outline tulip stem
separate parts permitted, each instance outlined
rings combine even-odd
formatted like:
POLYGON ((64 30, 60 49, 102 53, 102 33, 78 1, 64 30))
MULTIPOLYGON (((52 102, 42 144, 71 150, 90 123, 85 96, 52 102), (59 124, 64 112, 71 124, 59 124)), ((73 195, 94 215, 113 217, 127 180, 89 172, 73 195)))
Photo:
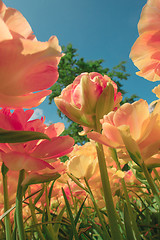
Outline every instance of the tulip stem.
POLYGON ((22 203, 23 191, 22 182, 24 179, 25 175, 25 171, 23 168, 19 173, 19 177, 17 189, 16 202, 16 216, 18 232, 19 236, 19 240, 23 240, 27 239, 25 238, 25 234, 23 222, 22 207, 22 203))
POLYGON ((102 228, 106 238, 104 239, 110 239, 110 237, 106 228, 106 226, 104 220, 101 215, 100 211, 97 205, 92 192, 88 183, 86 179, 84 178, 86 185, 88 189, 88 191, 90 195, 90 197, 94 206, 94 208, 96 212, 99 219, 100 223, 102 226, 102 228))
POLYGON ((51 239, 55 240, 54 239, 54 232, 52 223, 52 219, 50 211, 50 205, 48 195, 48 190, 47 192, 48 187, 47 189, 47 183, 44 184, 45 192, 46 206, 46 211, 49 224, 48 225, 48 231, 49 229, 51 239))
MULTIPOLYGON (((4 212, 5 212, 10 208, 9 203, 8 195, 7 180, 7 175, 8 169, 4 164, 3 162, 1 172, 2 172, 3 180, 3 185, 4 201, 4 212)), ((11 226, 10 217, 10 213, 8 213, 5 217, 5 228, 6 238, 7 240, 11 240, 11 226)))
POLYGON ((122 235, 120 232, 119 226, 118 224, 116 212, 114 206, 111 190, 108 173, 107 169, 106 162, 105 158, 102 144, 98 143, 96 143, 96 146, 98 158, 99 166, 101 177, 102 184, 103 188, 104 196, 106 207, 107 212, 108 216, 109 224, 110 224, 111 234, 112 240, 122 240, 122 235))
POLYGON ((144 162, 142 162, 141 167, 146 178, 146 180, 147 180, 150 187, 157 203, 159 207, 160 210, 160 204, 159 191, 152 178, 149 172, 148 171, 148 170, 144 162))
MULTIPOLYGON (((34 224, 40 239, 41 240, 45 240, 45 239, 41 230, 41 228, 38 224, 38 223, 35 212, 35 206, 34 206, 32 201, 32 197, 30 197, 29 200, 29 206, 31 213, 31 214, 33 221, 34 224)), ((28 191, 29 195, 31 195, 31 191, 30 186, 28 191)))
MULTIPOLYGON (((121 178, 121 182, 124 193, 124 195, 126 202, 127 207, 129 215, 129 217, 131 224, 132 227, 136 238, 136 240, 141 240, 141 236, 137 225, 135 216, 132 209, 128 194, 126 186, 124 179, 125 178, 121 178)), ((110 148, 112 155, 113 158, 116 163, 117 167, 118 170, 122 171, 118 158, 117 154, 116 149, 110 148)))

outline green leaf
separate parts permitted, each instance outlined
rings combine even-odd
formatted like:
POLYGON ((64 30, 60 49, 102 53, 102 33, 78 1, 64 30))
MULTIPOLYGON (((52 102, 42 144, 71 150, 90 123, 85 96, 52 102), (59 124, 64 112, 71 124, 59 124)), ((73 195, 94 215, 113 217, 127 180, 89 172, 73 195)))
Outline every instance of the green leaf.
POLYGON ((124 220, 126 232, 127 238, 127 240, 136 240, 134 237, 132 229, 131 222, 128 211, 127 206, 125 203, 124 210, 124 220))
POLYGON ((2 163, 1 172, 3 176, 5 176, 9 170, 4 163, 2 163))
POLYGON ((60 225, 60 223, 62 219, 65 208, 65 205, 60 212, 56 219, 56 223, 54 223, 53 229, 54 235, 55 233, 54 238, 56 240, 58 240, 58 236, 61 223, 60 225))
POLYGON ((70 206, 69 202, 68 201, 67 197, 63 188, 62 187, 62 191, 66 206, 68 212, 71 222, 73 233, 75 240, 78 240, 79 239, 75 224, 75 223, 72 212, 70 206))
POLYGON ((75 218, 75 227, 77 224, 80 216, 85 202, 87 198, 88 197, 86 197, 81 205, 81 206, 75 218))
POLYGON ((34 202, 34 207, 36 204, 42 196, 44 192, 44 184, 41 190, 37 196, 35 197, 34 202))
POLYGON ((31 140, 46 139, 50 140, 50 138, 45 134, 40 132, 26 131, 13 131, 7 130, 0 128, 0 143, 15 143, 31 141, 31 140))

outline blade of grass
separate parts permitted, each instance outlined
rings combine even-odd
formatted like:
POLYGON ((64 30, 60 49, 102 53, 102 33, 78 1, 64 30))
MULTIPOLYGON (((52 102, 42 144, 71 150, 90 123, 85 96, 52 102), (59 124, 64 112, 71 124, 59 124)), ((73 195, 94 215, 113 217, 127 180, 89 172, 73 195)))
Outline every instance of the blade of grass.
POLYGON ((86 179, 84 178, 86 185, 88 189, 88 191, 90 195, 90 197, 94 206, 94 208, 96 212, 98 217, 101 224, 106 237, 105 239, 104 237, 104 240, 109 239, 110 239, 110 238, 109 234, 107 230, 104 222, 99 209, 97 205, 92 192, 88 183, 86 179))
POLYGON ((71 222, 73 233, 75 240, 79 240, 78 234, 76 228, 75 223, 71 209, 66 195, 64 190, 62 187, 62 191, 66 206, 68 212, 71 222))
POLYGON ((61 223, 60 223, 62 219, 65 208, 65 205, 60 212, 56 219, 56 221, 53 227, 54 235, 55 240, 58 240, 58 236, 61 223))
POLYGON ((75 218, 75 227, 77 224, 80 216, 85 202, 87 198, 88 197, 86 197, 81 205, 81 206, 75 218))
POLYGON ((133 237, 132 225, 131 227, 131 222, 128 211, 126 204, 124 206, 124 222, 126 231, 127 239, 130 240, 136 240, 134 236, 133 237))

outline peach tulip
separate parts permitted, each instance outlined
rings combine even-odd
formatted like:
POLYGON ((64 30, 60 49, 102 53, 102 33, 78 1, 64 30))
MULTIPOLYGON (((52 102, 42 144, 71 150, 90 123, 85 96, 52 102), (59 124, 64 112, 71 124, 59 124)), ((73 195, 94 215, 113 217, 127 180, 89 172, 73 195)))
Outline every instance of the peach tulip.
POLYGON ((54 36, 51 37, 48 42, 41 42, 36 39, 29 24, 20 12, 15 9, 11 8, 7 8, 1 0, 0 1, 0 52, 1 56, 0 67, 0 107, 18 108, 22 107, 27 108, 35 107, 44 101, 45 97, 51 93, 51 90, 46 89, 50 87, 58 80, 58 64, 62 55, 61 52, 61 48, 58 43, 58 39, 54 36))
MULTIPOLYGON (((104 199, 102 186, 101 177, 98 164, 98 159, 96 149, 96 145, 94 141, 90 141, 92 142, 88 142, 81 146, 74 146, 74 147, 73 151, 69 154, 68 153, 69 159, 66 163, 67 167, 67 172, 78 178, 82 186, 86 186, 85 185, 84 177, 87 180, 96 201, 99 207, 102 208, 106 205, 104 199)), ((116 191, 121 187, 120 179, 125 176, 125 173, 121 171, 117 171, 116 165, 112 157, 108 147, 105 147, 104 151, 109 177, 109 178, 111 185, 111 190, 114 197, 116 191)), ((91 204, 92 206, 90 197, 88 195, 88 199, 90 206, 91 204)), ((57 180, 60 181, 60 179, 57 180)))
POLYGON ((160 4, 159 0, 148 0, 147 4, 143 8, 140 20, 138 24, 138 28, 140 36, 139 37, 134 44, 131 50, 130 56, 136 67, 138 67, 140 71, 137 74, 147 79, 147 80, 154 81, 160 80, 160 60, 159 56, 160 34, 160 4))
POLYGON ((41 170, 47 167, 47 168, 54 169, 54 167, 48 163, 55 161, 57 158, 69 153, 72 149, 74 141, 71 137, 67 136, 58 136, 63 132, 64 128, 64 124, 60 123, 53 124, 47 127, 44 123, 44 119, 29 120, 32 115, 34 111, 30 110, 25 111, 22 109, 17 109, 12 113, 7 109, 0 109, 0 127, 7 130, 11 130, 36 131, 44 133, 48 135, 51 140, 36 140, 24 143, 10 143, 12 144, 4 143, 0 144, 1 155, 1 159, 10 170, 18 171, 24 169, 27 171, 34 171, 41 170))
POLYGON ((72 173, 75 177, 79 178, 84 179, 84 177, 88 180, 96 171, 98 167, 98 162, 95 144, 94 142, 88 142, 81 146, 74 146, 74 147, 73 151, 69 154, 69 159, 70 160, 66 161, 68 172, 72 173))
POLYGON ((95 118, 97 118, 97 122, 105 114, 117 107, 122 98, 121 93, 117 91, 117 85, 106 75, 102 76, 101 74, 94 72, 89 73, 83 73, 76 77, 73 83, 66 87, 62 92, 60 96, 55 98, 55 103, 57 106, 67 117, 83 126, 91 128, 95 128, 95 118))
POLYGON ((88 137, 92 139, 110 147, 121 149, 124 152, 126 147, 128 151, 133 156, 135 156, 136 163, 140 164, 142 159, 145 160, 148 166, 158 166, 160 163, 159 159, 153 159, 154 155, 158 153, 160 146, 160 138, 159 140, 160 132, 160 125, 159 123, 160 119, 159 108, 159 104, 155 107, 154 111, 150 114, 147 102, 142 99, 132 104, 127 103, 123 105, 115 112, 111 112, 107 115, 104 116, 103 120, 101 120, 102 124, 102 130, 103 128, 102 134, 95 132, 88 133, 88 137))

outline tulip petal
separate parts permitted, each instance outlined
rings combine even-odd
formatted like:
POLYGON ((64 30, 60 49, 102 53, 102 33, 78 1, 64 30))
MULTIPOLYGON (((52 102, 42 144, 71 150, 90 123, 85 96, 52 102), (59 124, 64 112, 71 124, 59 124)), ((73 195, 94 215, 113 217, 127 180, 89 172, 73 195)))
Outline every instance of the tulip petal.
POLYGON ((157 98, 160 98, 160 83, 159 85, 155 87, 152 91, 154 93, 155 93, 157 98))
POLYGON ((130 128, 131 133, 132 137, 136 140, 139 139, 140 135, 141 135, 142 125, 147 118, 148 120, 149 115, 149 111, 147 102, 141 99, 132 104, 127 103, 121 106, 121 108, 117 110, 113 117, 113 119, 115 126, 126 125, 128 125, 130 128))
POLYGON ((40 174, 35 172, 30 174, 26 177, 25 178, 22 183, 22 186, 26 188, 28 186, 34 184, 36 184, 48 182, 55 180, 60 177, 60 174, 56 172, 51 173, 47 174, 40 174))
POLYGON ((7 8, 5 5, 2 1, 3 0, 0 0, 0 15, 2 12, 3 11, 7 8))
POLYGON ((144 6, 142 11, 140 20, 138 24, 138 28, 139 34, 142 34, 143 32, 156 30, 160 28, 159 26, 160 18, 160 5, 159 0, 148 0, 146 5, 144 6))
POLYGON ((102 119, 104 115, 108 114, 110 112, 114 109, 114 89, 111 83, 108 83, 106 87, 103 91, 98 100, 96 106, 96 116, 97 120, 102 119))
POLYGON ((142 161, 141 154, 140 155, 140 150, 137 143, 136 142, 131 136, 129 126, 123 125, 122 125, 118 127, 119 130, 124 143, 127 150, 131 158, 136 164, 140 165, 142 161))
POLYGON ((31 34, 33 33, 31 28, 28 22, 27 21, 19 11, 15 9, 11 8, 6 8, 1 14, 3 17, 3 19, 7 26, 11 32, 14 38, 15 37, 18 35, 20 35, 17 37, 22 37, 32 39, 36 38, 35 37, 35 36, 31 34))
POLYGON ((1 152, 1 156, 2 160, 7 167, 11 170, 15 171, 19 171, 23 169, 24 169, 27 171, 34 171, 43 169, 47 167, 53 169, 53 168, 51 165, 44 161, 40 159, 36 158, 24 153, 14 152, 5 153, 1 152))
POLYGON ((52 91, 50 90, 46 90, 39 92, 35 93, 31 93, 23 96, 9 96, 2 94, 0 94, 0 106, 4 108, 8 107, 9 108, 21 108, 23 106, 25 108, 29 108, 36 107, 42 103, 45 99, 47 95, 51 94, 52 91))
POLYGON ((149 31, 151 32, 146 32, 140 35, 140 36, 136 41, 133 46, 131 50, 130 57, 134 63, 136 67, 137 67, 141 70, 136 74, 138 75, 147 79, 147 80, 154 81, 160 80, 160 56, 159 51, 160 53, 159 43, 160 35, 160 31, 153 31, 155 32, 149 31))
POLYGON ((3 34, 0 34, 0 41, 9 40, 7 39, 12 39, 12 36, 8 28, 2 19, 0 17, 0 29, 3 34))
POLYGON ((60 110, 60 111, 73 121, 79 123, 81 125, 88 127, 94 127, 94 122, 91 116, 86 114, 83 114, 83 112, 80 112, 82 111, 71 104, 67 102, 66 101, 65 99, 61 98, 61 96, 58 97, 55 97, 54 100, 56 105, 60 110))
MULTIPOLYGON (((89 74, 85 74, 81 76, 80 84, 78 86, 80 89, 81 86, 81 93, 79 89, 78 88, 78 91, 74 91, 74 94, 76 93, 75 92, 79 92, 81 99, 79 101, 82 108, 81 109, 81 110, 86 112, 86 114, 91 114, 94 110, 95 112, 95 108, 97 100, 97 99, 100 95, 102 91, 102 87, 94 82, 90 79, 90 75, 89 74)), ((74 96, 73 94, 73 98, 75 98, 75 95, 74 96)), ((76 101, 77 103, 77 100, 76 101)))
POLYGON ((41 90, 46 89, 50 87, 57 81, 58 77, 58 71, 57 66, 61 55, 57 49, 52 49, 52 47, 47 43, 36 42, 28 40, 13 39, 13 40, 4 41, 0 43, 1 60, 0 63, 0 93, 6 94, 8 96, 15 96, 28 94, 28 93, 41 90), (21 52, 24 50, 27 51, 27 54, 21 52), (33 48, 34 48, 34 52, 32 53, 33 48))
POLYGON ((151 169, 152 168, 160 167, 160 157, 157 153, 156 155, 152 157, 145 160, 145 165, 149 168, 151 169))
POLYGON ((115 142, 114 142, 108 138, 104 135, 98 133, 94 131, 93 131, 89 133, 88 132, 87 137, 95 141, 110 147, 117 148, 115 147, 120 147, 119 144, 118 144, 115 142))
POLYGON ((56 123, 49 126, 48 127, 45 131, 45 134, 48 135, 49 138, 57 137, 58 136, 63 132, 65 128, 64 124, 59 122, 60 123, 56 123))
POLYGON ((115 142, 118 147, 118 145, 121 146, 123 145, 123 141, 121 136, 118 130, 118 128, 112 125, 105 122, 102 126, 103 130, 102 134, 103 134, 109 139, 113 142, 115 142))
POLYGON ((74 144, 74 139, 69 136, 59 136, 61 137, 56 137, 51 139, 51 141, 45 140, 39 144, 36 148, 32 153, 32 156, 44 159, 55 158, 65 155, 72 151, 72 147, 74 144))

